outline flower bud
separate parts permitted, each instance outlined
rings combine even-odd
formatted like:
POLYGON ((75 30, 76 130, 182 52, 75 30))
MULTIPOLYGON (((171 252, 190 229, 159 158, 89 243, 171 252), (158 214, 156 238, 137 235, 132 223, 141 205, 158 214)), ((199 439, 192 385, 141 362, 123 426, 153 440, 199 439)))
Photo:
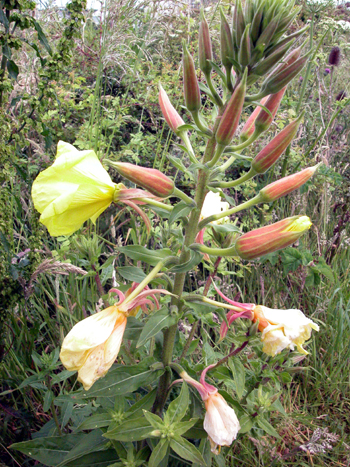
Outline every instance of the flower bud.
POLYGON ((255 44, 259 36, 260 32, 261 22, 265 5, 264 6, 264 2, 261 2, 260 6, 256 11, 252 21, 251 28, 251 38, 254 44, 255 44))
POLYGON ((277 26, 278 26, 279 18, 276 17, 271 21, 269 23, 262 33, 257 41, 256 46, 258 46, 262 44, 264 44, 264 48, 266 51, 266 49, 269 45, 271 41, 274 36, 277 26))
POLYGON ((317 166, 307 168, 299 172, 283 178, 272 183, 263 188, 260 193, 263 197, 263 201, 272 202, 292 192, 297 189, 304 184, 313 176, 317 169, 320 164, 316 165, 317 166))
POLYGON ((169 196, 174 192, 175 186, 173 181, 168 177, 158 170, 121 162, 108 162, 111 166, 117 169, 120 174, 132 182, 146 189, 151 193, 161 198, 165 198, 169 196))
POLYGON ((268 79, 274 75, 279 73, 286 68, 291 65, 300 57, 301 51, 301 47, 298 48, 293 50, 285 57, 285 58, 273 71, 267 78, 268 79))
POLYGON ((292 244, 298 240, 300 236, 308 230, 312 224, 307 216, 294 216, 264 227, 256 229, 243 235, 236 240, 235 245, 236 252, 242 259, 251 260, 286 247, 292 244))
POLYGON ((220 34, 220 42, 221 60, 224 67, 230 67, 230 69, 232 65, 230 59, 233 58, 234 54, 232 38, 230 27, 227 21, 222 9, 220 8, 221 19, 220 34))
POLYGON ((250 25, 249 23, 246 27, 241 39, 240 47, 238 56, 240 65, 244 68, 249 64, 251 57, 251 51, 250 30, 250 25))
POLYGON ((306 63, 308 57, 312 51, 311 51, 302 57, 298 59, 293 63, 280 71, 276 70, 265 81, 262 85, 262 91, 269 94, 276 93, 289 83, 296 75, 298 75, 306 63))
POLYGON ((252 162, 252 168, 258 173, 264 173, 273 165, 286 149, 293 139, 298 129, 303 113, 299 118, 288 125, 264 148, 255 157, 252 162))
POLYGON ((233 30, 234 30, 233 34, 236 47, 237 47, 238 50, 239 48, 243 34, 245 29, 245 21, 242 6, 241 0, 236 0, 236 3, 234 11, 233 22, 233 30))
MULTIPOLYGON (((240 140, 243 142, 245 141, 254 133, 255 129, 255 123, 256 119, 262 109, 258 105, 247 120, 241 132, 240 136, 240 140)), ((265 96, 262 100, 261 98, 260 104, 264 105, 270 96, 265 96)))
POLYGON ((247 69, 246 69, 243 76, 242 80, 234 92, 227 106, 219 124, 218 129, 216 135, 216 140, 219 145, 225 146, 229 145, 235 133, 239 123, 240 116, 242 111, 246 90, 247 69))
POLYGON ((265 74, 279 62, 288 50, 292 45, 292 42, 286 44, 277 50, 262 61, 253 69, 253 73, 262 76, 265 74))
POLYGON ((267 113, 264 109, 261 109, 257 117, 256 116, 255 127, 256 131, 260 134, 268 129, 275 117, 278 110, 286 89, 286 86, 277 93, 270 95, 266 101, 265 106, 271 113, 271 115, 267 113))
POLYGON ((159 103, 164 117, 171 129, 177 134, 178 127, 185 124, 181 117, 175 109, 171 103, 165 91, 161 85, 159 85, 159 103))
POLYGON ((184 87, 184 92, 186 105, 187 109, 191 112, 195 112, 200 110, 201 104, 200 92, 193 59, 188 50, 186 46, 185 42, 183 42, 183 65, 184 87))
POLYGON ((198 45, 199 53, 199 64, 200 68, 205 75, 209 74, 211 72, 212 66, 210 62, 213 60, 212 53, 212 49, 209 30, 208 24, 204 16, 201 11, 201 21, 199 29, 199 41, 198 45))

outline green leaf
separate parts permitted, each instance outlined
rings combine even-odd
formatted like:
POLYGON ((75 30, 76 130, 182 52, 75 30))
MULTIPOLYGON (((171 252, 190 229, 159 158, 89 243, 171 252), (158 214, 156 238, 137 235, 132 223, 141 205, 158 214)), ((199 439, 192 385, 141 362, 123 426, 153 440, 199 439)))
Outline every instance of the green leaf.
POLYGON ((164 417, 164 421, 167 426, 169 426, 176 422, 180 422, 185 415, 189 406, 189 392, 187 384, 183 382, 179 396, 174 400, 170 403, 166 413, 164 417))
POLYGON ((153 451, 148 462, 148 467, 157 467, 166 455, 169 447, 169 440, 165 438, 166 439, 161 439, 153 451))
POLYGON ((137 348, 143 346, 148 340, 154 336, 160 331, 165 328, 167 328, 177 323, 178 319, 178 314, 173 315, 169 312, 169 308, 167 306, 161 308, 152 314, 144 326, 138 341, 137 344, 137 348))
POLYGON ((121 424, 111 430, 107 431, 104 435, 105 438, 126 442, 130 442, 139 441, 149 436, 152 431, 154 431, 153 427, 146 418, 142 416, 143 417, 137 418, 127 419, 121 424))
POLYGON ((63 461, 58 464, 57 467, 62 467, 66 465, 68 461, 73 461, 82 457, 90 453, 104 450, 108 442, 103 436, 102 430, 97 429, 84 436, 84 437, 68 454, 63 461))
POLYGON ((123 267, 119 267, 117 270, 118 274, 119 274, 125 279, 129 281, 134 282, 141 283, 146 276, 142 269, 132 266, 127 266, 123 267))
POLYGON ((191 462, 200 464, 201 466, 205 466, 205 462, 201 454, 195 446, 185 439, 179 436, 175 436, 175 437, 171 439, 170 446, 181 458, 191 461, 191 462))
POLYGON ((94 414, 86 419, 78 426, 77 431, 89 430, 104 427, 109 426, 113 419, 111 415, 105 412, 104 413, 100 413, 94 414))
POLYGON ((177 435, 181 436, 186 433, 197 423, 198 419, 191 419, 188 421, 182 422, 178 422, 174 423, 173 427, 173 432, 177 435))
POLYGON ((164 423, 162 419, 157 415, 152 413, 145 410, 143 410, 144 416, 153 427, 154 429, 159 430, 163 430, 165 424, 164 423))
MULTIPOLYGON (((112 462, 114 466, 118 465, 114 462, 119 460, 119 457, 114 449, 110 449, 102 451, 95 452, 84 455, 78 459, 63 465, 66 467, 110 467, 112 462)), ((120 462, 119 466, 124 466, 120 462)))
MULTIPOLYGON (((173 166, 179 170, 184 173, 192 179, 193 177, 186 167, 180 159, 176 157, 174 157, 168 154, 167 157, 169 161, 173 166)), ((187 148, 181 145, 178 145, 179 147, 187 153, 188 153, 187 148)))
POLYGON ((169 226, 178 219, 182 217, 186 217, 192 209, 192 208, 183 202, 180 202, 175 205, 169 217, 169 226))
POLYGON ((215 70, 216 72, 220 77, 225 84, 226 82, 226 76, 225 74, 217 64, 212 61, 209 60, 210 63, 215 70))
POLYGON ((80 444, 86 435, 82 433, 77 434, 72 434, 55 437, 37 438, 33 440, 12 444, 11 449, 17 450, 38 461, 50 467, 55 466, 62 462, 67 455, 75 446, 80 444))
POLYGON ((127 318, 127 323, 123 338, 123 339, 128 340, 137 340, 139 337, 141 333, 144 326, 144 323, 132 316, 131 316, 127 318))
POLYGON ((141 385, 147 385, 158 379, 159 377, 164 371, 163 369, 157 370, 152 370, 151 365, 156 362, 154 358, 150 357, 144 360, 140 363, 136 365, 126 366, 121 365, 111 369, 104 378, 97 381, 90 390, 82 393, 79 392, 79 397, 85 398, 96 397, 113 397, 117 395, 121 395, 136 391, 141 385))
POLYGON ((3 25, 5 28, 6 30, 9 26, 9 23, 7 18, 2 8, 0 8, 0 21, 3 25))
POLYGON ((40 43, 41 43, 50 55, 52 55, 52 51, 48 41, 39 23, 33 18, 32 17, 32 22, 34 27, 37 32, 40 43))
POLYGON ((189 130, 192 131, 196 129, 197 128, 193 125, 189 124, 184 124, 177 127, 177 131, 185 131, 189 130))
POLYGON ((117 250, 134 260, 141 261, 154 266, 159 262, 172 255, 172 251, 168 248, 155 250, 150 250, 142 246, 136 245, 131 245, 129 246, 121 247, 117 248, 117 250))
POLYGON ((19 69, 15 62, 12 60, 8 60, 7 63, 7 68, 9 75, 11 78, 16 80, 18 76, 19 72, 19 69))
POLYGON ((246 414, 245 414, 239 421, 241 427, 239 431, 240 434, 243 434, 249 432, 253 426, 254 422, 252 417, 250 415, 246 414))
POLYGON ((190 254, 190 259, 186 262, 182 264, 178 265, 175 266, 171 268, 171 272, 180 273, 186 272, 192 269, 202 261, 202 259, 203 255, 200 253, 196 251, 191 251, 190 254))
POLYGON ((257 425, 267 433, 272 436, 278 439, 282 439, 277 432, 273 427, 266 419, 259 416, 257 418, 257 425))
POLYGON ((53 403, 54 396, 53 392, 51 390, 47 390, 44 397, 43 410, 45 412, 46 412, 50 409, 51 405, 52 401, 53 403))
POLYGON ((231 233, 233 232, 241 234, 242 233, 240 229, 236 226, 232 224, 224 224, 220 225, 210 224, 210 227, 214 230, 220 233, 231 233))
MULTIPOLYGON (((134 416, 135 416, 137 412, 143 410, 143 409, 150 410, 155 400, 156 395, 157 391, 157 388, 156 388, 150 392, 144 397, 132 405, 125 413, 125 417, 134 416)), ((139 417, 141 414, 140 412, 139 417)))
POLYGON ((238 399, 241 399, 244 393, 245 387, 245 369, 238 357, 229 359, 229 366, 233 374, 235 385, 236 392, 238 399))
MULTIPOLYGON (((212 455, 210 443, 208 438, 206 438, 201 440, 200 444, 198 449, 202 455, 205 461, 205 465, 207 466, 211 466, 212 464, 212 455)), ((200 467, 199 464, 193 464, 192 467, 200 467)))

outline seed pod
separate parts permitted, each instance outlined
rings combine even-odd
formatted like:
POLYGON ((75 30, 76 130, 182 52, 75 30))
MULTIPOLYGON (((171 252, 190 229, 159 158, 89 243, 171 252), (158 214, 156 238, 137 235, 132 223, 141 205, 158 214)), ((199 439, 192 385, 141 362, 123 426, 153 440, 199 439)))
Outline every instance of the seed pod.
POLYGON ((285 87, 277 93, 270 95, 266 101, 265 106, 271 113, 271 115, 267 113, 264 109, 261 109, 256 119, 255 124, 255 128, 258 133, 259 134, 267 130, 271 124, 275 117, 286 89, 285 87))
POLYGON ((340 60, 340 48, 338 47, 333 47, 329 55, 328 62, 330 65, 335 66, 339 66, 340 60))
POLYGON ((234 92, 227 106, 219 124, 216 135, 216 140, 219 145, 225 146, 229 145, 235 133, 239 123, 240 116, 242 111, 246 90, 247 68, 245 71, 242 80, 234 92))
POLYGON ((313 176, 320 164, 316 165, 317 166, 307 168, 299 172, 283 178, 272 183, 260 190, 260 195, 263 196, 263 201, 272 202, 282 197, 287 195, 300 187, 304 184, 313 176))
POLYGON ((187 49, 185 41, 183 41, 183 65, 184 87, 184 92, 186 105, 187 109, 191 112, 199 111, 201 106, 200 92, 197 78, 194 63, 192 57, 187 49))
POLYGON ((286 247, 294 243, 310 228, 312 224, 310 220, 307 216, 295 216, 293 217, 287 218, 271 225, 259 228, 245 234, 238 238, 235 243, 235 248, 236 252, 242 259, 251 260, 286 247))
POLYGON ((230 59, 233 58, 234 54, 232 36, 229 25, 223 11, 220 7, 221 20, 220 33, 220 43, 221 59, 223 66, 228 68, 232 66, 230 59))
POLYGON ((117 169, 120 174, 132 182, 144 188, 156 196, 163 198, 170 196, 174 191, 175 187, 174 182, 168 177, 158 170, 134 165, 129 163, 117 162, 110 162, 111 166, 117 169))
POLYGON ((277 160, 281 156, 293 139, 296 133, 301 121, 303 114, 301 114, 299 118, 288 125, 275 137, 272 140, 266 147, 261 150, 257 156, 253 159, 252 164, 252 168, 258 173, 265 173, 277 160))
POLYGON ((177 134, 178 127, 185 124, 181 117, 172 105, 163 87, 159 83, 159 103, 164 117, 171 129, 177 134))
POLYGON ((212 53, 212 49, 210 36, 208 24, 206 20, 202 11, 201 12, 201 20, 199 30, 199 41, 198 45, 199 53, 199 64, 200 68, 205 75, 210 74, 212 67, 211 63, 209 62, 213 60, 212 53))
MULTIPOLYGON (((258 105, 247 120, 240 134, 240 140, 243 142, 247 140, 254 132, 255 130, 255 123, 256 119, 262 109, 258 105)), ((270 96, 265 96, 260 102, 263 106, 267 100, 268 100, 270 96)))
POLYGON ((238 56, 240 65, 244 68, 250 63, 251 55, 251 47, 249 29, 250 31, 250 25, 249 23, 246 27, 242 37, 238 56))

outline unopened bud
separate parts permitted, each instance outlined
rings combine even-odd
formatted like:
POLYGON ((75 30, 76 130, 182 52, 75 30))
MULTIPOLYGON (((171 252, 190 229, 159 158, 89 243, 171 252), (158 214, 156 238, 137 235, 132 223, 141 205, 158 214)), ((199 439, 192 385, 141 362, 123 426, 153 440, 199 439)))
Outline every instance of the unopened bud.
MULTIPOLYGON (((255 123, 256 119, 262 109, 258 105, 247 120, 241 132, 240 136, 240 140, 243 142, 245 141, 254 133, 255 129, 255 123)), ((261 98, 260 104, 264 105, 269 98, 271 96, 265 96, 262 100, 261 98)))
POLYGON ((265 74, 275 66, 282 58, 288 50, 292 45, 292 42, 286 44, 277 50, 262 61, 253 69, 253 73, 262 76, 265 74))
POLYGON ((313 167, 307 168, 299 172, 283 178, 272 183, 263 188, 260 193, 263 197, 263 201, 272 202, 282 197, 287 195, 300 187, 304 184, 313 176, 317 169, 320 164, 313 167))
POLYGON ((159 85, 159 103, 164 117, 171 129, 176 133, 178 128, 182 125, 184 125, 184 121, 175 109, 171 103, 165 91, 161 85, 159 85))
POLYGON ((160 198, 165 198, 169 196, 174 192, 175 186, 173 181, 163 173, 156 169, 146 168, 141 166, 137 166, 129 163, 117 162, 108 162, 111 166, 117 169, 120 174, 132 182, 146 189, 151 193, 160 198))
POLYGON ((238 56, 240 65, 244 68, 250 63, 251 55, 251 51, 250 30, 250 25, 249 23, 246 27, 241 39, 240 47, 238 56))
POLYGON ((276 17, 271 21, 269 23, 257 40, 256 46, 263 44, 265 49, 268 47, 272 39, 273 38, 278 25, 279 20, 280 19, 276 17))
POLYGON ((235 133, 239 123, 240 116, 242 111, 246 90, 247 69, 246 69, 243 76, 242 80, 234 92, 227 106, 219 124, 216 135, 216 140, 219 145, 225 146, 229 145, 235 133))
POLYGON ((237 49, 239 48, 241 41, 245 28, 245 21, 241 0, 236 0, 235 8, 234 11, 233 22, 234 38, 237 49))
POLYGON ((195 112, 200 110, 201 104, 200 92, 194 64, 193 59, 188 50, 186 46, 185 42, 183 42, 183 67, 184 89, 185 100, 187 109, 191 112, 195 112))
POLYGON ((309 55, 311 51, 302 57, 298 59, 293 63, 280 71, 276 73, 276 69, 271 76, 265 80, 265 81, 262 85, 262 91, 271 94, 276 93, 284 87, 297 75, 298 75, 306 63, 309 55))
POLYGON ((303 113, 299 118, 288 125, 275 137, 272 140, 269 144, 258 153, 255 157, 252 162, 252 168, 258 173, 263 173, 267 171, 277 160, 281 156, 293 139, 298 129, 301 120, 303 116, 303 113))
POLYGON ((209 74, 211 72, 212 66, 210 62, 213 59, 212 54, 212 49, 210 36, 208 24, 202 12, 201 13, 201 20, 199 30, 199 41, 198 45, 199 55, 199 64, 200 68, 205 75, 209 74))
POLYGON ((267 78, 268 79, 275 75, 279 73, 294 63, 298 60, 301 54, 301 51, 302 47, 298 47, 290 52, 284 59, 273 71, 267 78))
POLYGON ((261 22, 265 5, 264 2, 261 2, 260 6, 256 11, 252 21, 251 28, 251 38, 254 44, 255 44, 260 34, 261 22))
POLYGON ((277 93, 270 95, 266 101, 264 106, 270 111, 271 115, 263 109, 261 109, 257 117, 255 122, 255 126, 256 130, 259 134, 267 130, 273 121, 279 108, 280 104, 285 92, 286 86, 277 93))
POLYGON ((234 53, 231 30, 223 11, 220 7, 221 20, 220 33, 220 42, 221 60, 224 67, 231 67, 231 63, 230 58, 233 58, 234 53))
POLYGON ((295 242, 310 228, 312 224, 310 220, 307 216, 293 216, 295 217, 288 218, 268 226, 256 229, 243 235, 236 240, 235 247, 236 252, 242 259, 251 260, 281 249, 287 247, 295 242))

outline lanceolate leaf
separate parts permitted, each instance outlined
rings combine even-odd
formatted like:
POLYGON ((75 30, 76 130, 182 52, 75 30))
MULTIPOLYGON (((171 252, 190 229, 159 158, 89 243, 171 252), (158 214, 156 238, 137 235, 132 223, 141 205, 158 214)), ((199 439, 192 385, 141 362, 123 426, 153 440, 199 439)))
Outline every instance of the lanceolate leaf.
POLYGON ((62 467, 66 465, 68 461, 73 461, 82 457, 90 453, 96 453, 94 452, 105 450, 108 441, 102 436, 103 434, 101 430, 97 429, 90 432, 89 434, 85 435, 78 445, 75 446, 68 454, 62 462, 57 465, 57 467, 62 467))
POLYGON ((152 431, 154 431, 154 428, 144 416, 138 418, 134 418, 125 421, 120 425, 104 434, 104 437, 110 439, 127 442, 139 441, 149 436, 152 431))
POLYGON ((137 365, 125 366, 119 366, 109 371, 105 378, 98 380, 89 391, 79 393, 79 397, 87 398, 94 397, 113 397, 117 395, 121 395, 136 391, 141 385, 147 385, 158 379, 164 370, 154 370, 150 367, 156 360, 152 358, 147 358, 137 365))
POLYGON ((118 274, 119 274, 125 279, 129 281, 136 282, 140 283, 146 276, 146 274, 139 268, 131 266, 126 266, 124 267, 119 267, 117 270, 118 274))
MULTIPOLYGON (((189 406, 189 392, 187 384, 183 382, 179 396, 174 400, 170 403, 167 411, 164 417, 164 421, 166 425, 170 425, 176 422, 180 422, 185 415, 189 406)), ((195 421, 193 424, 194 425, 195 421)))
POLYGON ((143 346, 150 338, 154 336, 160 331, 164 328, 167 328, 177 323, 178 319, 178 315, 172 315, 169 311, 169 307, 163 307, 153 314, 151 316, 146 323, 142 330, 141 334, 137 343, 137 348, 143 346))
POLYGON ((166 439, 161 439, 153 451, 148 462, 148 467, 157 467, 165 456, 169 447, 169 440, 165 438, 166 439))
POLYGON ((282 439, 281 438, 277 432, 269 422, 264 418, 260 416, 258 417, 257 418, 257 422, 258 426, 264 430, 265 432, 278 439, 282 439))
POLYGON ((150 250, 144 247, 137 245, 129 245, 131 246, 119 247, 118 250, 119 251, 132 259, 139 261, 142 261, 146 263, 154 266, 160 261, 172 255, 171 250, 167 248, 163 249, 154 250, 150 250))
POLYGON ((205 466, 205 462, 202 456, 195 446, 191 443, 185 439, 179 436, 175 436, 175 437, 171 439, 170 447, 181 457, 194 463, 198 463, 202 466, 205 466))
POLYGON ((108 450, 90 453, 83 456, 76 460, 65 463, 63 467, 110 467, 112 462, 114 466, 122 466, 125 464, 119 463, 115 464, 115 461, 119 461, 119 457, 115 450, 116 449, 108 449, 108 450))
POLYGON ((171 213, 169 217, 169 226, 178 219, 182 217, 186 217, 191 210, 192 208, 183 202, 179 202, 181 203, 176 204, 171 213))
POLYGON ((181 273, 186 272, 192 269, 202 261, 202 259, 203 255, 200 253, 195 251, 191 251, 191 255, 189 260, 183 264, 174 266, 171 270, 172 272, 181 273))

